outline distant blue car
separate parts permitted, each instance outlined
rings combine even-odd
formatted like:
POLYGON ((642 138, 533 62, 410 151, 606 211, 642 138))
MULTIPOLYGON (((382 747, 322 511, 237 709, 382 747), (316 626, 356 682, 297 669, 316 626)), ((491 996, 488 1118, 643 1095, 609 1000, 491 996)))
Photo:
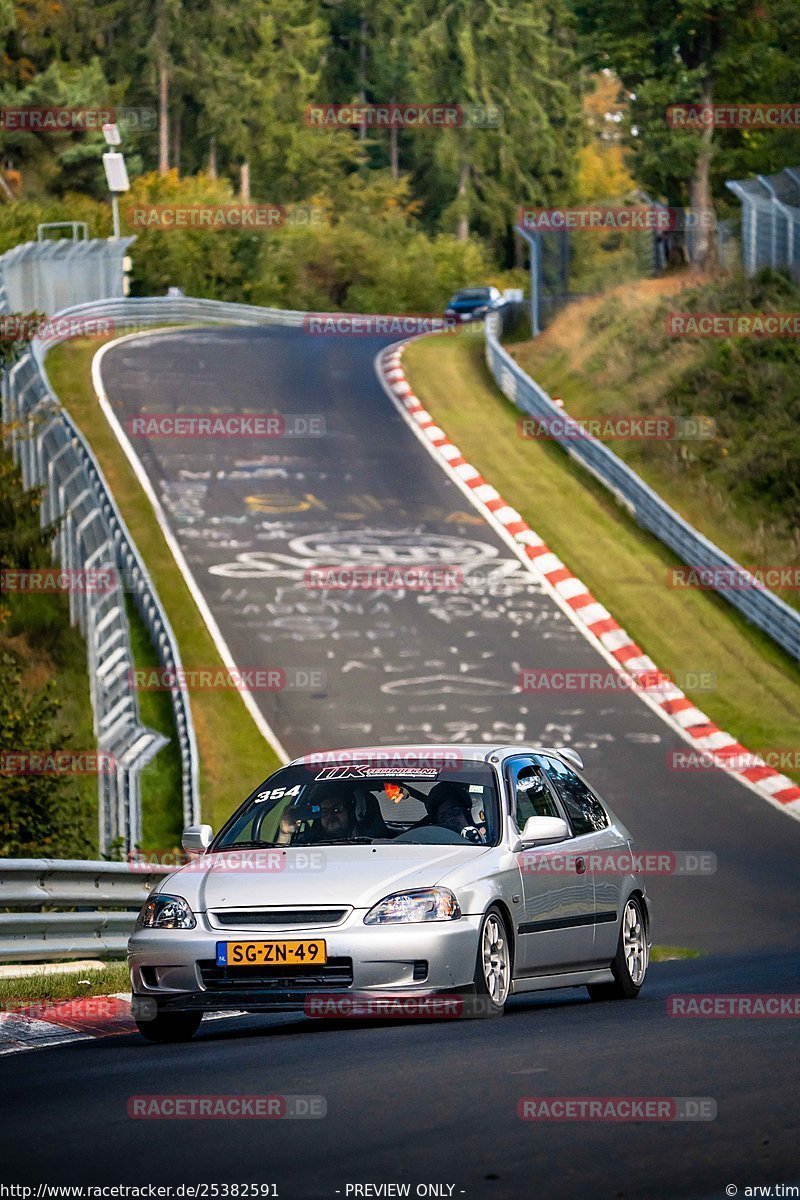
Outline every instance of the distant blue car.
POLYGON ((496 312, 504 308, 507 303, 498 289, 492 286, 461 289, 454 294, 446 306, 445 313, 446 318, 455 318, 462 322, 484 319, 491 312, 496 312))

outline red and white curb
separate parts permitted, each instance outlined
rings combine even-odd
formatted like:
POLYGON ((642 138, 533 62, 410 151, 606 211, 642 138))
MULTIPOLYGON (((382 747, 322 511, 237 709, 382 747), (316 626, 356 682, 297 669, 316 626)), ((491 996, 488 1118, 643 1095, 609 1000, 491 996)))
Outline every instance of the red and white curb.
POLYGON ((131 1015, 130 996, 122 993, 108 996, 89 996, 60 1001, 4 1002, 4 1010, 0 1015, 0 1056, 22 1051, 61 1045, 104 1037, 135 1032, 136 1027, 131 1015))
MULTIPOLYGON (((115 1036, 137 1033, 137 1028, 131 1013, 131 993, 118 993, 113 995, 80 997, 62 1001, 6 1001, 0 1015, 0 1056, 26 1051, 115 1036)), ((243 1016, 245 1012, 238 1010, 225 1010, 203 1014, 204 1022, 243 1016)))
MULTIPOLYGON (((463 492, 505 540, 575 624, 610 663, 622 671, 658 675, 658 668, 586 587, 503 498, 464 457, 423 406, 406 379, 400 360, 407 341, 379 354, 375 362, 386 391, 421 440, 463 492)), ((750 753, 731 735, 719 728, 672 682, 659 683, 656 696, 645 690, 633 691, 702 756, 789 815, 800 820, 800 788, 758 756, 750 753)))

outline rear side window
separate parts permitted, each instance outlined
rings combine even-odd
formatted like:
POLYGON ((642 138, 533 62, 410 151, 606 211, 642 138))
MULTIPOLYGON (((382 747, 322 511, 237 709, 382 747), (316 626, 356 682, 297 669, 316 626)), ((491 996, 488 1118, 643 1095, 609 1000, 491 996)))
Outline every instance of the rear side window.
POLYGON ((541 761, 545 771, 553 784, 568 814, 575 835, 579 836, 601 830, 608 826, 608 818, 599 800, 583 781, 569 768, 559 760, 542 757, 541 761))
POLYGON ((556 803, 547 786, 540 766, 529 759, 515 759, 509 764, 508 773, 512 799, 512 814, 520 831, 524 828, 526 821, 533 816, 560 816, 556 803))

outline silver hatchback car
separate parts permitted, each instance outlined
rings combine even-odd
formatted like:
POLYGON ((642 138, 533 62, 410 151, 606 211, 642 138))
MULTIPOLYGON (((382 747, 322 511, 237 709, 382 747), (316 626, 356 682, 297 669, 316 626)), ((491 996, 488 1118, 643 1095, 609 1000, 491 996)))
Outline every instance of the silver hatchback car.
POLYGON ((190 1039, 205 1012, 299 1010, 312 1015, 502 1015, 509 994, 585 985, 593 999, 636 998, 643 984, 649 960, 650 906, 629 833, 581 775, 582 763, 575 751, 508 745, 425 745, 359 748, 306 755, 277 771, 247 798, 214 839, 207 824, 188 828, 182 840, 190 862, 161 881, 144 906, 129 944, 134 1016, 140 1031, 151 1041, 190 1039))

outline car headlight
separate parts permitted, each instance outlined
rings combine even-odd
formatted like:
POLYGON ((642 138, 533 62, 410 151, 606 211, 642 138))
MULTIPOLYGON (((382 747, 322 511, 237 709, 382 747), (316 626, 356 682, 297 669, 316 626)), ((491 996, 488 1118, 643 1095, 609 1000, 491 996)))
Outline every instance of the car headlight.
POLYGON ((196 920, 194 914, 188 904, 182 897, 164 894, 154 894, 147 901, 140 912, 136 925, 137 929, 147 928, 170 929, 190 929, 196 927, 196 920))
POLYGON ((368 924, 417 923, 421 922, 453 920, 460 918, 462 914, 456 897, 448 888, 431 888, 396 893, 386 897, 374 906, 363 919, 368 924))

